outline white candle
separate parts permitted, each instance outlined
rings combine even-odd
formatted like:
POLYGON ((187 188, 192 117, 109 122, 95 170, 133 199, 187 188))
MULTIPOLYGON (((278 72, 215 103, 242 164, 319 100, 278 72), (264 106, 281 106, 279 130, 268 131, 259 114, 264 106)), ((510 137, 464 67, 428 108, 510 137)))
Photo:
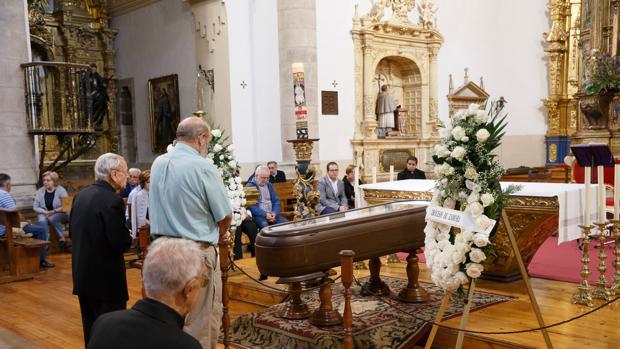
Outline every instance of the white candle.
POLYGON ((614 220, 619 220, 620 218, 620 189, 617 187, 620 186, 620 164, 615 164, 614 169, 614 220))
POLYGON ((392 165, 390 165, 390 170, 389 179, 390 181, 394 181, 394 166, 392 165))
POLYGON ((606 205, 605 198, 604 172, 604 166, 597 166, 598 184, 598 221, 597 223, 605 223, 605 209, 606 205))
POLYGON ((590 225, 590 197, 591 171, 591 167, 585 167, 584 169, 585 179, 584 177, 585 192, 584 215, 584 220, 583 225, 587 227, 591 226, 590 225))
POLYGON ((377 183, 377 171, 376 167, 373 166, 372 169, 372 181, 373 183, 377 183))

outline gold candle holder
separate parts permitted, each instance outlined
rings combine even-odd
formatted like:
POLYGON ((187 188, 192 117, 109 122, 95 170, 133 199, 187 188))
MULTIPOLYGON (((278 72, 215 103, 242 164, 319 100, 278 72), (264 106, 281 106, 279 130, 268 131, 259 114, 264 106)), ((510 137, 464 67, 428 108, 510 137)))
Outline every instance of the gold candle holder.
POLYGON ((620 296, 620 220, 613 220, 609 221, 613 224, 612 231, 612 236, 615 238, 613 254, 615 256, 613 264, 615 272, 614 273, 612 284, 610 291, 617 296, 620 296))
POLYGON ((605 222, 600 223, 594 223, 598 228, 600 234, 598 238, 600 246, 599 253, 599 263, 597 269, 599 272, 599 276, 594 287, 592 291, 592 297, 595 299, 601 299, 607 301, 612 299, 610 288, 607 282, 605 274, 607 269, 606 260, 607 256, 605 252, 605 232, 607 231, 605 222))
POLYGON ((589 257, 589 245, 590 241, 589 239, 590 231, 594 227, 590 225, 588 226, 579 226, 583 232, 583 254, 581 260, 583 265, 582 269, 580 273, 582 280, 578 288, 578 292, 573 295, 572 299, 572 303, 576 304, 585 305, 591 307, 593 306, 593 303, 591 291, 588 280, 590 274, 589 265, 590 260, 589 257))

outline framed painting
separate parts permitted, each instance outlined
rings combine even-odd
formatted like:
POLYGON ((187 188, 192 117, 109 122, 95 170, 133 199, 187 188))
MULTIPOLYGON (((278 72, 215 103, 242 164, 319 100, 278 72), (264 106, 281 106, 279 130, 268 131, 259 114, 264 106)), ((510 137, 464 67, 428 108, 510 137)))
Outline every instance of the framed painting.
POLYGON ((177 126, 180 120, 180 110, 179 99, 178 78, 177 74, 173 74, 148 80, 148 89, 149 105, 151 128, 151 137, 152 151, 157 154, 165 152, 168 145, 174 140, 177 126))

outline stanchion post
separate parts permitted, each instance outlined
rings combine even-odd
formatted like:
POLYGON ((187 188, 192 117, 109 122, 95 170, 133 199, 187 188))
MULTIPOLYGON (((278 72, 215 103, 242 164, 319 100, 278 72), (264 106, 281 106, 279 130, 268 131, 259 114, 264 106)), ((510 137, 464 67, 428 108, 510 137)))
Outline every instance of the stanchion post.
POLYGON ((229 251, 230 241, 226 240, 218 242, 221 275, 222 283, 222 302, 223 306, 222 321, 222 325, 224 336, 223 344, 225 348, 229 348, 230 344, 230 320, 228 308, 229 303, 228 284, 227 286, 228 273, 229 263, 230 265, 229 251))
MULTIPOLYGON (((526 268, 523 262, 522 257, 512 230, 508 216, 505 210, 503 209, 501 214, 503 222, 513 250, 519 266, 523 280, 526 286, 533 310, 534 310, 538 323, 540 327, 545 327, 544 321, 533 291, 526 268)), ((547 348, 551 349, 553 346, 546 328, 541 329, 547 348)))
POLYGON ((352 335, 352 319, 351 296, 350 288, 353 281, 353 256, 356 254, 351 250, 340 250, 341 262, 341 277, 344 290, 344 294, 345 304, 343 313, 344 331, 344 349, 353 349, 354 347, 352 335))

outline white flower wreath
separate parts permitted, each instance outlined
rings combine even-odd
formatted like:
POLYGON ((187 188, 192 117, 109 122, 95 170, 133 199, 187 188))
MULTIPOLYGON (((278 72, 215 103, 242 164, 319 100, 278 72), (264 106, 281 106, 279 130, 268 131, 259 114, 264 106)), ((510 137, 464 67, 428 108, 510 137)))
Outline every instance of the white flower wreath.
MULTIPOLYGON (((435 146, 433 158, 437 180, 430 205, 468 212, 474 219, 476 224, 483 231, 489 231, 501 211, 506 196, 520 188, 511 185, 506 191, 502 191, 498 181, 504 171, 492 151, 499 146, 504 133, 506 114, 493 103, 489 103, 487 110, 481 110, 478 104, 471 104, 467 110, 460 110, 452 117, 452 125, 440 128, 441 143, 435 146)), ((431 278, 436 285, 449 292, 457 291, 472 278, 479 278, 484 269, 483 264, 489 253, 493 254, 490 234, 464 229, 459 233, 454 232, 451 226, 427 220, 425 231, 425 250, 426 264, 431 268, 431 278)))

